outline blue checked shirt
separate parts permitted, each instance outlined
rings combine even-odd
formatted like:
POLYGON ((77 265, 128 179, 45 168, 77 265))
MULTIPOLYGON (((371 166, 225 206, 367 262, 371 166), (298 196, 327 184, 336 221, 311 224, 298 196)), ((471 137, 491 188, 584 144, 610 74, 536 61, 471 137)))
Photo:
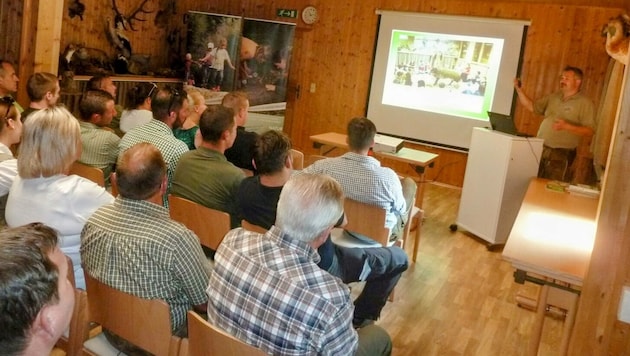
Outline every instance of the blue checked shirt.
POLYGON ((348 287, 339 279, 320 269, 316 263, 320 260, 317 252, 307 244, 284 235, 277 227, 273 227, 264 235, 240 229, 233 230, 226 235, 215 256, 215 268, 211 274, 208 289, 208 321, 238 338, 269 353, 276 355, 353 355, 358 347, 358 336, 352 325, 354 308, 348 287))
POLYGON ((392 169, 382 166, 378 160, 372 157, 349 152, 339 157, 329 158, 317 161, 304 169, 302 173, 312 173, 327 174, 336 180, 341 186, 346 197, 354 200, 383 208, 387 211, 386 218, 386 227, 391 230, 396 226, 398 218, 406 214, 406 204, 399 176, 392 169))

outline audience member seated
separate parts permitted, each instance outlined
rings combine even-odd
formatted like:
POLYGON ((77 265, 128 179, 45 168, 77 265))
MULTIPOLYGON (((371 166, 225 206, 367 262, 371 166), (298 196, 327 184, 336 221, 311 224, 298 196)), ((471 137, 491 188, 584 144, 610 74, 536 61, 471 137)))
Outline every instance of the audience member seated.
POLYGON ((27 82, 27 93, 30 100, 29 106, 22 114, 22 121, 25 122, 31 113, 38 110, 52 107, 56 105, 60 96, 60 87, 58 78, 54 74, 46 72, 36 72, 30 76, 27 82))
POLYGON ((174 136, 186 143, 189 149, 192 150, 196 148, 195 143, 195 137, 199 127, 200 116, 207 107, 205 103, 205 99, 201 93, 195 90, 189 92, 188 97, 189 113, 181 128, 174 129, 174 136))
MULTIPOLYGON (((92 77, 88 81, 86 85, 86 91, 95 90, 102 90, 107 92, 111 94, 115 101, 117 97, 117 88, 113 81, 112 76, 108 74, 100 74, 92 77)), ((115 109, 117 114, 112 120, 109 127, 119 136, 123 135, 122 131, 120 131, 120 119, 123 109, 121 105, 116 105, 115 109)))
MULTIPOLYGON (((317 265, 322 269, 341 279, 345 283, 365 281, 365 286, 356 300, 353 323, 357 327, 371 323, 379 317, 388 297, 403 273, 408 267, 407 255, 402 249, 396 246, 384 248, 347 248, 335 245, 329 236, 317 250, 321 259, 317 265)), ((289 138, 283 133, 276 131, 268 131, 260 136, 255 146, 254 161, 258 175, 246 178, 242 181, 237 197, 237 201, 242 219, 266 229, 270 229, 276 219, 276 207, 282 188, 291 177, 292 169, 289 138)))
MULTIPOLYGON (((10 97, 17 92, 19 79, 16 73, 13 63, 7 60, 0 58, 0 97, 10 97)), ((16 101, 12 103, 21 114, 24 110, 20 104, 16 101)))
MULTIPOLYGON (((13 99, 9 97, 2 97, 0 100, 0 124, 0 162, 14 159, 13 152, 10 150, 12 145, 19 143, 22 131, 22 123, 20 114, 13 104, 13 99)), ((6 226, 5 216, 5 212, 8 190, 7 192, 0 195, 0 228, 6 226)), ((15 174, 11 172, 12 177, 10 180, 11 184, 15 174)))
POLYGON ((138 126, 149 122, 153 117, 151 110, 152 95, 157 91, 157 85, 153 83, 142 82, 138 83, 127 92, 127 105, 120 118, 120 129, 123 134, 138 126))
POLYGON ((121 139, 108 127, 112 119, 116 114, 114 99, 109 93, 101 90, 87 92, 83 95, 79 105, 82 148, 82 152, 79 161, 86 165, 99 168, 103 171, 106 185, 110 185, 109 179, 115 165, 118 155, 118 145, 121 139))
POLYGON ((215 267, 211 273, 208 288, 208 321, 238 338, 271 354, 316 355, 389 355, 391 351, 391 341, 388 334, 381 328, 373 324, 365 326, 357 330, 353 327, 353 307, 349 289, 341 280, 316 266, 320 259, 316 249, 327 240, 332 229, 343 214, 343 193, 338 183, 326 175, 304 174, 291 179, 284 186, 278 202, 276 222, 265 235, 243 229, 236 229, 229 232, 218 249, 215 258, 215 267))
POLYGON ((43 222, 59 232, 61 250, 72 259, 76 284, 78 288, 84 289, 85 285, 79 252, 80 234, 86 221, 96 209, 103 205, 112 203, 114 199, 104 188, 87 179, 74 175, 68 175, 71 166, 81 155, 81 138, 78 120, 63 107, 47 108, 31 114, 28 124, 24 126, 20 152, 17 162, 18 175, 14 180, 10 190, 6 208, 6 220, 9 227, 14 227, 33 222, 43 222))
POLYGON ((244 127, 248 119, 249 101, 246 92, 237 91, 226 94, 222 100, 222 105, 231 108, 235 114, 235 120, 237 127, 237 135, 235 140, 233 146, 225 151, 225 155, 228 160, 238 167, 252 171, 255 170, 252 163, 253 153, 253 148, 258 135, 254 132, 246 131, 244 127))
POLYGON ((244 177, 243 171, 228 161, 224 155, 224 151, 232 145, 236 136, 236 127, 232 110, 223 106, 209 107, 202 115, 199 123, 202 141, 198 148, 183 155, 178 164, 173 180, 172 194, 185 198, 210 208, 230 213, 232 227, 240 226, 240 220, 238 216, 235 199, 240 184, 244 177))
MULTIPOLYGON (((374 139, 376 132, 376 126, 367 118, 358 117, 352 119, 347 126, 349 152, 339 157, 318 160, 303 170, 304 173, 321 173, 330 175, 341 184, 345 195, 349 198, 361 202, 378 206, 386 210, 386 227, 390 229, 393 239, 402 237, 409 212, 412 208, 417 187, 414 181, 409 178, 403 179, 404 187, 398 175, 390 168, 382 167, 379 161, 369 155, 370 148, 374 145, 374 139)), ((352 234, 359 238, 365 238, 356 234, 352 234)))
POLYGON ((136 127, 125 134, 121 140, 119 146, 119 155, 132 146, 141 142, 147 142, 152 144, 159 149, 167 166, 167 174, 168 182, 167 191, 163 198, 163 205, 168 208, 168 201, 167 196, 170 191, 173 176, 179 160, 182 155, 189 151, 187 145, 173 136, 173 129, 180 128, 188 114, 188 108, 184 106, 184 100, 188 94, 168 86, 158 90, 153 96, 151 103, 151 108, 153 115, 153 119, 146 124, 136 127))
POLYGON ((55 344, 70 324, 74 305, 74 289, 68 279, 68 265, 66 258, 57 245, 58 240, 56 232, 51 228, 39 223, 0 231, 0 348, 2 355, 49 355, 55 344))
MULTIPOLYGON (((205 289, 208 279, 208 265, 197 236, 181 224, 170 219, 168 210, 162 206, 162 196, 166 190, 166 165, 159 150, 149 143, 139 143, 124 152, 118 160, 116 177, 119 195, 115 202, 98 209, 87 222, 81 236, 81 254, 85 268, 85 273, 114 288, 143 298, 164 300, 170 305, 172 331, 181 337, 186 335, 186 312, 192 308, 199 312, 205 312, 207 299, 205 289)), ((110 335, 117 346, 125 348, 122 344, 110 335)))

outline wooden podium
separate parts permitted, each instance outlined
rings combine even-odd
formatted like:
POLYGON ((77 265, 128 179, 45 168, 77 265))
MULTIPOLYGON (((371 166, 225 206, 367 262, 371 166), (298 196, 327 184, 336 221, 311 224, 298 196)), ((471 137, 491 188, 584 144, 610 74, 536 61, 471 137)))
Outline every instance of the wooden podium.
POLYGON ((460 227, 488 242, 490 248, 496 245, 504 244, 508 237, 531 178, 536 177, 542 151, 543 140, 539 138, 529 138, 515 136, 483 128, 474 128, 472 135, 458 215, 456 224, 450 226, 453 231, 460 227))

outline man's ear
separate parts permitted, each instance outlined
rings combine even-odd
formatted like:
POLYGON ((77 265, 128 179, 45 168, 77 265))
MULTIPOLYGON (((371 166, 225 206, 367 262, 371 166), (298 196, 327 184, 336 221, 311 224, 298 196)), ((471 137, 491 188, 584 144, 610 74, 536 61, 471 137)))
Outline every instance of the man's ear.
POLYGON ((166 174, 165 174, 162 180, 162 182, 160 186, 160 191, 162 195, 166 194, 168 185, 168 178, 166 174))
POLYGON ((289 153, 285 159, 285 167, 291 169, 293 168, 293 158, 291 154, 289 153))
POLYGON ((252 162, 251 160, 252 165, 255 170, 257 169, 255 160, 252 158, 252 162))
POLYGON ((40 310, 37 315, 31 327, 31 334, 35 337, 42 339, 51 339, 55 338, 55 335, 60 335, 60 333, 55 330, 55 319, 54 311, 51 305, 45 305, 40 310))

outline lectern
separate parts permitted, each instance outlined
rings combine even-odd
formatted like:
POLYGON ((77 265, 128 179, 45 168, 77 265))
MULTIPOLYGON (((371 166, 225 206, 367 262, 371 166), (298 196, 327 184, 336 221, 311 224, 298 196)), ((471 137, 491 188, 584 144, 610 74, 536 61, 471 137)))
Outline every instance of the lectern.
POLYGON ((530 138, 511 135, 483 128, 474 128, 471 140, 457 220, 456 224, 450 225, 453 231, 460 227, 488 242, 488 248, 505 243, 512 227, 531 178, 536 176, 542 151, 543 140, 538 138, 530 138))

